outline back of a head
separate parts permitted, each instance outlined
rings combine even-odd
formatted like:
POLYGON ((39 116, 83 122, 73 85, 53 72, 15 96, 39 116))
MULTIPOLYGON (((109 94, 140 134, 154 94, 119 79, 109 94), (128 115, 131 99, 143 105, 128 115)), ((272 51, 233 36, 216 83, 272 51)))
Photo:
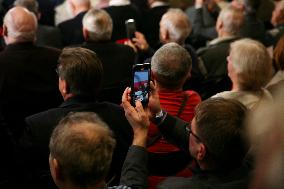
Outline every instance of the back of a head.
POLYGON ((102 64, 100 60, 96 54, 92 51, 84 48, 78 47, 72 48, 64 48, 59 58, 58 73, 60 78, 65 80, 69 87, 68 92, 77 95, 87 96, 91 97, 95 97, 98 93, 100 89, 102 81, 103 73, 103 69, 102 64))
POLYGON ((7 42, 6 38, 11 38, 14 40, 12 41, 21 42, 34 41, 36 38, 37 24, 37 20, 36 16, 25 8, 21 7, 14 7, 7 12, 3 20, 4 29, 7 33, 4 32, 4 37, 6 44, 7 42))
POLYGON ((231 99, 215 98, 209 98, 198 105, 195 112, 196 128, 197 133, 200 138, 207 148, 206 154, 209 161, 214 161, 218 169, 231 169, 240 166, 247 152, 248 148, 245 132, 245 119, 247 111, 246 107, 239 102, 235 100, 231 99))
POLYGON ((88 31, 87 39, 85 40, 96 41, 106 41, 111 39, 112 32, 113 28, 113 25, 112 20, 109 14, 105 11, 101 9, 91 9, 84 15, 83 22, 83 28, 88 31))
POLYGON ((239 35, 241 28, 244 22, 244 15, 242 11, 231 6, 226 7, 228 8, 222 9, 218 17, 218 19, 220 19, 223 25, 222 29, 228 33, 228 34, 236 36, 239 35))
POLYGON ((55 179, 54 180, 59 189, 62 183, 70 183, 76 187, 81 188, 91 188, 103 181, 106 176, 110 166, 115 145, 115 140, 112 136, 112 133, 107 126, 95 113, 87 112, 79 112, 75 113, 70 113, 60 121, 58 125, 54 130, 51 137, 49 146, 50 150, 50 159, 56 159, 58 164, 60 177, 55 179))
POLYGON ((256 91, 264 87, 271 78, 272 74, 272 61, 268 52, 264 45, 257 41, 250 39, 242 39, 232 43, 231 46, 230 58, 231 58, 232 65, 237 75, 237 80, 240 90, 256 91))
POLYGON ((276 47, 275 47, 273 52, 273 56, 275 63, 276 67, 281 70, 284 70, 284 37, 283 35, 277 43, 276 47))
POLYGON ((160 32, 162 32, 162 33, 167 31, 169 35, 169 38, 171 42, 175 42, 181 45, 183 45, 186 39, 189 35, 192 29, 190 22, 186 14, 180 9, 172 9, 174 8, 170 9, 162 16, 160 23, 160 32))
POLYGON ((186 79, 189 75, 191 70, 192 64, 191 56, 190 55, 185 48, 175 43, 168 43, 159 48, 153 56, 151 62, 151 69, 154 74, 155 74, 156 80, 159 84, 161 86, 164 88, 169 89, 178 89, 182 87, 186 79))
POLYGON ((39 6, 37 1, 35 0, 17 0, 14 2, 14 6, 19 6, 24 7, 30 11, 31 12, 32 12, 37 16, 39 12, 38 12, 39 10, 39 6))

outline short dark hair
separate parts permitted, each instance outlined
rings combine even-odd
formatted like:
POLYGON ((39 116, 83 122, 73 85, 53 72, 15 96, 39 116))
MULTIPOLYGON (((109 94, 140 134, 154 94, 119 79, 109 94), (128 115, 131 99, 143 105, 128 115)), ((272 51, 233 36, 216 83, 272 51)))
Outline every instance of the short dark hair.
POLYGON ((103 69, 102 64, 96 53, 90 50, 84 48, 78 47, 71 48, 64 48, 59 58, 58 73, 60 78, 65 80, 67 83, 69 88, 68 91, 76 95, 95 96, 97 95, 101 87, 102 80, 103 74, 103 69))
POLYGON ((60 121, 58 125, 54 130, 51 136, 49 147, 50 149, 50 157, 56 159, 60 168, 60 178, 64 181, 68 181, 77 186, 84 188, 88 186, 93 186, 104 180, 109 170, 112 159, 112 155, 116 143, 111 130, 108 127, 99 117, 98 115, 92 112, 77 112, 75 113, 71 112, 60 121))
POLYGON ((196 131, 198 135, 207 148, 207 158, 214 161, 219 168, 229 169, 233 167, 238 167, 242 162, 247 152, 248 148, 245 132, 245 121, 247 109, 245 106, 236 100, 231 99, 215 98, 211 98, 206 100, 199 104, 196 108, 195 116, 196 124, 196 131))

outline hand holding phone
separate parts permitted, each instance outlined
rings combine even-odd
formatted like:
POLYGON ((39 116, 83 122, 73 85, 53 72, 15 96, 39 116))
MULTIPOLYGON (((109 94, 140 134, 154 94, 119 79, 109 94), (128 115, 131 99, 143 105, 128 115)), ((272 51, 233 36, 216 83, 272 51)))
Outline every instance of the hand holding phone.
POLYGON ((132 77, 131 96, 131 103, 134 107, 135 105, 136 100, 140 100, 142 104, 144 107, 147 106, 147 105, 149 101, 150 81, 150 73, 151 73, 149 64, 147 63, 143 64, 137 64, 133 66, 132 77))

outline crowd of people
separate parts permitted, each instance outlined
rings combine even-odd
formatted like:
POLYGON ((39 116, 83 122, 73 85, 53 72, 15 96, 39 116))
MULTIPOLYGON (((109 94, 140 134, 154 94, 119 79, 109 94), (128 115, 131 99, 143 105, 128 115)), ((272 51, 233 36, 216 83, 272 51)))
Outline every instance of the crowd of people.
POLYGON ((174 189, 193 188, 204 189, 209 188, 244 189, 279 189, 284 187, 284 152, 283 99, 284 85, 284 0, 80 0, 0 0, 0 13, 2 17, 0 60, 0 145, 2 150, 0 172, 0 188, 87 189, 91 188, 128 189, 174 189), (137 100, 133 103, 130 87, 133 79, 133 67, 137 64, 148 64, 151 69, 151 81, 147 84, 148 100, 146 105, 137 100), (135 32, 133 38, 128 39, 125 22, 129 19, 135 20, 135 32))

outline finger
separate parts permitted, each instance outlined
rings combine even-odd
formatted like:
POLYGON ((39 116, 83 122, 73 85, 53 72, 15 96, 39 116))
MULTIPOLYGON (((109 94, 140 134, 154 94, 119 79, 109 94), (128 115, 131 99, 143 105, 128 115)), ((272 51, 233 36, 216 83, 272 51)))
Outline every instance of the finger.
POLYGON ((130 105, 129 100, 129 87, 128 87, 124 90, 121 101, 124 108, 126 106, 127 107, 129 103, 130 105))
POLYGON ((144 112, 143 106, 140 100, 137 100, 135 103, 136 107, 135 105, 135 108, 138 113, 144 112))

